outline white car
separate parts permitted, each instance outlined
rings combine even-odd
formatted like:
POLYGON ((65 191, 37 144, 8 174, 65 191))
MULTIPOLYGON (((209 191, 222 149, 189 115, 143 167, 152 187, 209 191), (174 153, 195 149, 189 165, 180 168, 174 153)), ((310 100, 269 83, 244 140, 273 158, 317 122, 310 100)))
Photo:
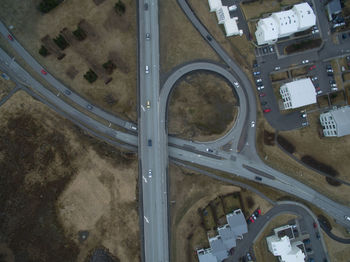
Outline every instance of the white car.
POLYGON ((277 71, 281 69, 280 65, 279 67, 278 65, 277 68, 276 66, 274 70, 277 71))
POLYGON ((145 73, 148 74, 149 72, 149 66, 147 64, 145 67, 145 73))
POLYGON ((265 86, 259 86, 261 87, 257 87, 257 88, 259 91, 265 88, 263 87, 265 86))
POLYGON ((252 121, 251 123, 251 127, 255 127, 255 121, 252 121))
POLYGON ((315 76, 310 79, 313 81, 315 81, 319 79, 317 78, 319 77, 315 76))
POLYGON ((148 171, 148 177, 151 178, 152 178, 152 170, 150 168, 148 171))
POLYGON ((350 217, 348 216, 344 216, 345 219, 349 221, 350 221, 350 217))
POLYGON ((235 82, 233 83, 236 88, 240 87, 239 86, 239 83, 237 82, 235 82))
POLYGON ((302 64, 306 64, 309 63, 309 60, 304 60, 303 59, 302 64))
POLYGON ((318 95, 322 94, 322 90, 320 90, 318 91, 317 92, 318 95))
POLYGON ((260 78, 258 79, 256 79, 257 84, 258 83, 262 82, 262 79, 260 78))

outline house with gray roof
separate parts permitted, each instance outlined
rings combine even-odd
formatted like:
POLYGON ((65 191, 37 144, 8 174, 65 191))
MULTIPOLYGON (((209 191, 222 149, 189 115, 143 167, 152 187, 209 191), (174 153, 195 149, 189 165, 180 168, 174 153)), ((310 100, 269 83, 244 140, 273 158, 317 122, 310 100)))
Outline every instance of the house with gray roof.
POLYGON ((320 115, 320 122, 323 128, 323 132, 324 136, 329 137, 341 137, 350 134, 350 106, 345 106, 335 109, 331 110, 320 115))
POLYGON ((242 212, 240 209, 238 209, 229 214, 225 215, 228 223, 222 226, 217 228, 218 235, 215 236, 208 239, 209 241, 210 248, 197 250, 197 254, 200 262, 220 262, 227 258, 231 249, 236 246, 236 239, 242 239, 244 234, 248 232, 248 229, 246 221, 242 212))

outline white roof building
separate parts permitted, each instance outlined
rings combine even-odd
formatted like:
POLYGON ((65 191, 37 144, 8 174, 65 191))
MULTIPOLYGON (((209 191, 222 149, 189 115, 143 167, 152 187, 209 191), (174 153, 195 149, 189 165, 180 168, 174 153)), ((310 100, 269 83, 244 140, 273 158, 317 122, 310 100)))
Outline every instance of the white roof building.
POLYGON ((216 11, 216 13, 219 25, 220 24, 224 24, 225 21, 230 20, 230 16, 229 11, 227 6, 223 6, 219 7, 216 11))
POLYGON ((286 83, 280 87, 280 93, 282 97, 285 110, 286 109, 296 108, 316 103, 316 91, 310 78, 302 79, 287 83, 286 83))
POLYGON ((320 115, 320 122, 323 128, 323 132, 324 136, 331 137, 341 137, 346 135, 350 135, 350 106, 345 106, 343 107, 331 110, 320 115))
POLYGON ((221 0, 208 0, 209 5, 210 9, 210 12, 214 12, 219 8, 222 6, 221 0))
POLYGON ((295 242, 291 244, 289 239, 287 235, 281 238, 279 238, 275 235, 266 238, 267 243, 269 251, 275 256, 279 256, 281 262, 304 262, 305 255, 300 248, 297 247, 297 242, 295 242))
POLYGON ((227 6, 223 6, 221 2, 221 0, 208 0, 209 6, 210 8, 210 12, 216 12, 217 19, 219 24, 223 24, 225 29, 226 35, 227 37, 235 35, 240 35, 240 37, 243 33, 243 30, 239 30, 237 23, 238 18, 236 17, 231 18, 230 16, 229 9, 227 6))
POLYGON ((266 18, 260 19, 257 24, 257 29, 255 33, 258 45, 269 44, 276 42, 279 38, 289 36, 297 32, 303 31, 315 25, 316 23, 316 16, 311 8, 308 3, 302 3, 300 4, 294 5, 292 9, 284 11, 274 13, 270 16, 266 18))

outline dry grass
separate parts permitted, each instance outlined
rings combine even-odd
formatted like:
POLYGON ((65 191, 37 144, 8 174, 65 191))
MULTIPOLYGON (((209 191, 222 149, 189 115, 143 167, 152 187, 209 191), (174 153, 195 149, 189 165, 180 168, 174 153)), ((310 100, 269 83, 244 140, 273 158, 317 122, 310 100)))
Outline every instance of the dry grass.
POLYGON ((237 100, 230 85, 223 79, 213 74, 203 73, 188 74, 178 85, 173 92, 170 100, 169 113, 169 132, 183 138, 192 139, 200 141, 210 141, 218 138, 231 129, 235 122, 238 111, 237 100))
POLYGON ((295 4, 296 3, 301 2, 297 0, 284 0, 280 2, 275 0, 265 0, 263 1, 258 1, 248 4, 240 4, 240 5, 247 20, 253 19, 257 19, 262 17, 262 15, 274 12, 281 11, 282 7, 295 4))
POLYGON ((123 261, 139 261, 139 232, 136 196, 137 162, 134 157, 128 157, 122 152, 87 135, 78 128, 20 90, 0 108, 2 133, 1 138, 0 169, 7 174, 6 179, 2 179, 1 188, 1 213, 6 215, 1 217, 2 240, 15 256, 21 256, 24 261, 84 261, 88 252, 98 246, 105 246, 114 255, 123 261), (89 230, 89 237, 82 243, 78 241, 78 230, 89 230))
MULTIPOLYGON (((296 156, 299 158, 304 155, 310 155, 321 162, 334 167, 340 174, 339 178, 350 182, 350 176, 348 158, 350 154, 350 136, 346 136, 339 138, 333 138, 319 137, 318 130, 321 127, 319 123, 319 112, 314 112, 308 115, 308 119, 310 124, 308 127, 298 130, 282 132, 280 133, 295 146, 297 152, 296 156)), ((344 190, 348 192, 350 190, 344 190)))
POLYGON ((350 252, 349 245, 340 243, 334 240, 333 240, 325 234, 323 234, 323 236, 326 246, 329 256, 330 257, 332 262, 341 262, 348 261, 348 260, 350 256, 350 252))
POLYGON ((274 256, 268 249, 266 238, 268 236, 273 235, 273 229, 288 224, 288 222, 297 218, 297 216, 289 214, 282 214, 272 219, 256 241, 253 246, 254 250, 254 253, 256 257, 256 261, 278 261, 277 257, 274 256))
POLYGON ((197 59, 210 59, 215 61, 219 61, 221 60, 192 25, 176 2, 176 0, 166 0, 162 1, 159 1, 159 20, 160 42, 160 63, 162 72, 169 72, 173 67, 182 63, 197 59))
POLYGON ((289 75, 288 77, 288 71, 283 71, 285 72, 281 72, 271 73, 270 77, 272 82, 284 80, 288 79, 289 75))
POLYGON ((248 41, 245 35, 239 36, 226 37, 223 26, 219 25, 217 19, 215 12, 211 13, 209 11, 208 1, 194 0, 190 0, 188 1, 195 13, 203 24, 204 24, 210 33, 226 51, 229 55, 235 59, 236 61, 246 73, 247 75, 251 76, 251 66, 255 58, 254 47, 252 43, 248 41))
POLYGON ((334 71, 334 79, 336 82, 338 89, 341 89, 343 86, 342 76, 341 67, 338 59, 335 59, 331 61, 331 64, 334 71))
MULTIPOLYGON (((16 86, 14 82, 10 80, 6 80, 0 76, 0 100, 2 99, 16 86)), ((0 70, 0 74, 2 73, 0 70)))
POLYGON ((112 9, 115 1, 107 0, 97 7, 92 1, 86 1, 82 7, 79 0, 65 1, 48 14, 42 15, 35 9, 39 1, 24 3, 18 0, 3 0, 0 14, 1 18, 6 24, 15 26, 13 32, 15 36, 31 54, 51 73, 62 82, 104 109, 112 111, 132 120, 136 120, 136 10, 135 2, 130 0, 124 1, 126 5, 126 13, 121 17, 117 16, 112 9), (97 37, 89 37, 82 42, 77 42, 63 51, 67 56, 59 62, 52 54, 45 59, 39 55, 40 39, 47 34, 54 38, 65 27, 72 31, 76 28, 82 17, 90 24, 97 37), (82 77, 90 67, 99 67, 110 58, 123 61, 124 66, 116 69, 112 75, 113 81, 106 86, 101 76, 92 86, 82 77), (66 71, 73 66, 79 72, 73 80, 67 75, 66 71), (106 95, 111 95, 117 101, 113 105, 105 102, 106 95))
MULTIPOLYGON (((338 202, 346 205, 350 204, 349 191, 347 186, 342 185, 339 187, 335 187, 331 186, 326 182, 325 178, 313 171, 305 167, 292 159, 276 146, 269 146, 263 145, 263 129, 267 130, 270 132, 276 131, 267 123, 265 119, 260 119, 258 124, 259 124, 257 143, 257 149, 260 156, 268 165, 294 178, 330 198, 338 202)), ((317 134, 315 124, 317 117, 311 118, 309 113, 309 118, 310 126, 299 130, 285 132, 281 132, 282 135, 296 146, 297 152, 305 152, 302 150, 312 150, 322 144, 323 140, 316 143, 313 139, 317 139, 317 134), (310 134, 311 131, 312 137, 310 134)), ((323 151, 319 147, 315 155, 316 158, 322 161, 325 157, 329 157, 333 154, 321 154, 318 152, 334 152, 329 148, 323 151)), ((343 148, 338 153, 346 151, 345 143, 334 143, 335 147, 339 147, 343 148)), ((340 166, 336 165, 332 165, 337 169, 341 171, 340 166)), ((346 166, 346 161, 343 166, 346 166)))

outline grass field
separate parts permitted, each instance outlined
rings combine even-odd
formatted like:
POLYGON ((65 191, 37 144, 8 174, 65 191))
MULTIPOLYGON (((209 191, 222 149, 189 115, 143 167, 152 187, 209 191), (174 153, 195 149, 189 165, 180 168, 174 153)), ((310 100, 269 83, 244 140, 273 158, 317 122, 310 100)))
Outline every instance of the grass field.
POLYGON ((216 54, 192 25, 176 2, 176 0, 164 0, 159 2, 159 20, 160 42, 160 58, 161 72, 165 73, 171 70, 173 67, 182 63, 197 59, 210 59, 219 62, 220 58, 216 54))
MULTIPOLYGON (((257 137, 257 149, 260 156, 266 163, 272 167, 277 169, 307 185, 330 198, 346 205, 350 205, 348 187, 343 185, 336 187, 331 186, 326 182, 325 178, 298 163, 287 155, 276 146, 269 146, 263 145, 263 130, 267 130, 270 132, 274 132, 274 130, 264 119, 260 119, 258 124, 259 126, 257 137)), ((346 170, 347 163, 335 158, 336 156, 344 158, 346 156, 347 148, 347 141, 346 137, 341 139, 342 143, 334 142, 334 149, 326 146, 326 143, 333 146, 333 143, 329 140, 318 139, 317 128, 317 115, 308 114, 310 126, 299 130, 289 131, 279 133, 282 135, 289 141, 293 143, 296 148, 297 153, 294 154, 299 157, 307 151, 317 159, 326 163, 330 163, 325 158, 329 157, 329 158, 336 159, 338 164, 330 164, 342 173, 339 178, 345 178, 341 170, 346 170), (322 154, 318 152, 329 152, 322 154), (334 152, 335 156, 331 156, 334 152)))
MULTIPOLYGON (((4 98, 11 90, 15 88, 15 83, 13 81, 9 80, 5 80, 4 78, 0 77, 0 100, 4 98)), ((0 73, 1 75, 1 70, 0 73)))
POLYGON ((0 206, 1 218, 0 229, 2 237, 1 251, 5 250, 9 257, 14 256, 18 259, 25 261, 84 261, 89 252, 99 246, 107 247, 111 253, 122 261, 139 261, 140 257, 138 218, 136 197, 137 165, 136 155, 129 155, 90 136, 20 90, 0 108, 1 126, 0 145, 0 168, 5 176, 0 184, 0 206), (88 238, 83 242, 78 240, 78 232, 82 230, 90 232, 88 238))
POLYGON ((171 95, 169 106, 169 133, 183 138, 201 141, 209 141, 217 139, 231 129, 235 122, 238 112, 237 98, 233 92, 231 87, 225 80, 218 76, 207 72, 201 72, 185 76, 177 85, 171 95))
POLYGON ((17 0, 3 0, 0 16, 5 25, 14 25, 13 34, 18 40, 31 54, 42 65, 59 80, 88 99, 94 104, 128 119, 136 120, 136 56, 137 52, 136 41, 136 6, 134 1, 128 0, 123 1, 126 6, 126 13, 122 16, 118 16, 113 9, 115 1, 107 0, 98 6, 92 1, 85 1, 83 7, 80 0, 65 1, 49 13, 44 15, 40 14, 36 8, 39 1, 29 1, 25 2, 17 0), (42 38, 47 35, 54 39, 64 27, 73 32, 83 17, 90 26, 87 38, 81 42, 75 41, 63 51, 66 55, 60 62, 51 54, 46 59, 38 54, 42 38), (91 85, 82 77, 91 67, 103 72, 102 64, 111 59, 116 62, 118 68, 109 76, 114 79, 108 85, 104 84, 105 77, 103 74, 91 85), (76 74, 73 79, 70 75, 74 70, 76 74))
POLYGON ((240 4, 240 5, 247 20, 253 19, 257 19, 262 17, 262 15, 274 12, 281 11, 282 7, 295 4, 301 2, 297 0, 284 0, 280 1, 272 0, 265 0, 263 1, 257 1, 252 3, 246 4, 240 4))
POLYGON ((256 257, 256 261, 267 261, 271 262, 278 261, 277 257, 274 256, 268 249, 267 243, 266 241, 266 237, 274 234, 273 229, 287 224, 290 220, 294 220, 297 216, 290 214, 284 214, 276 217, 269 221, 269 223, 256 241, 253 246, 255 255, 256 257))

